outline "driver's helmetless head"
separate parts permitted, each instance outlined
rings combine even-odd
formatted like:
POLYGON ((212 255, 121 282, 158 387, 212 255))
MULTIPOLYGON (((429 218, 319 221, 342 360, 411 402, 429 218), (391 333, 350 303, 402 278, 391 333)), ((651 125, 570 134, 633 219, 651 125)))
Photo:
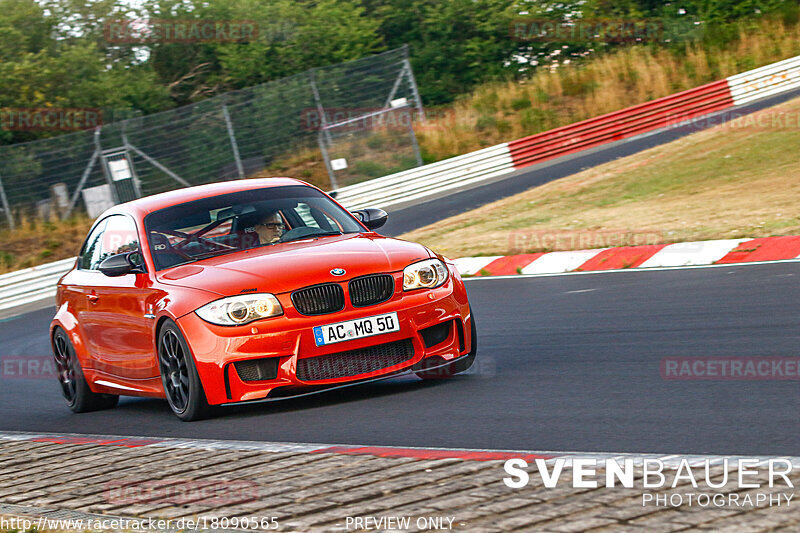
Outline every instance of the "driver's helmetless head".
POLYGON ((255 226, 255 230, 259 237, 260 244, 266 244, 276 242, 283 234, 285 227, 281 216, 276 212, 272 212, 263 217, 255 226))

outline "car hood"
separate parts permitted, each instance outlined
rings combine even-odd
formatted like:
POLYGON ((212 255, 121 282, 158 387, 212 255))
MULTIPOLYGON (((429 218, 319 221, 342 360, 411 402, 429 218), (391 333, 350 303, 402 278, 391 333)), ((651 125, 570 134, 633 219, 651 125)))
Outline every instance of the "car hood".
POLYGON ((398 271, 411 263, 435 256, 426 248, 419 244, 385 237, 374 234, 348 234, 344 235, 284 243, 237 252, 163 270, 157 273, 158 280, 165 284, 201 289, 225 296, 251 292, 283 293, 305 286, 328 282, 345 280, 367 274, 398 271), (346 273, 335 277, 330 271, 337 268, 345 269, 346 273))

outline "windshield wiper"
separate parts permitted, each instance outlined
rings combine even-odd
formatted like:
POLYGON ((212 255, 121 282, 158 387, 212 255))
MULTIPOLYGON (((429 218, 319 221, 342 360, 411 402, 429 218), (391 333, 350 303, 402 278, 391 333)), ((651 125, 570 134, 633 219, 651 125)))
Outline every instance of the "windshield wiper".
POLYGON ((203 253, 192 256, 195 261, 229 253, 241 250, 237 248, 233 249, 228 249, 216 250, 203 253))
POLYGON ((344 234, 340 231, 319 231, 321 232, 316 232, 300 235, 295 236, 288 239, 277 241, 283 243, 314 238, 318 237, 327 236, 340 235, 344 234))

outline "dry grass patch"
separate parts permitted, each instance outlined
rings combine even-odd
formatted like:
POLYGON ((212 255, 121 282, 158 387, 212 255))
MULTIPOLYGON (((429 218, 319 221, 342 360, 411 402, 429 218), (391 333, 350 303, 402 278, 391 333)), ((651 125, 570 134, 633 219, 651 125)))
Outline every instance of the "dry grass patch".
POLYGON ((77 215, 65 221, 47 222, 35 219, 23 219, 19 227, 14 231, 4 230, 0 232, 0 274, 67 258, 77 255, 84 240, 93 222, 87 215, 77 215))
POLYGON ((429 159, 438 160, 530 135, 642 103, 724 78, 728 76, 800 54, 800 24, 786 26, 777 20, 767 19, 742 28, 738 38, 723 49, 707 49, 698 44, 689 43, 681 53, 662 48, 631 46, 608 54, 561 62, 539 69, 527 80, 483 84, 471 94, 443 111, 426 125, 418 127, 420 146, 429 159))
POLYGON ((402 237, 421 242, 450 257, 520 253, 598 247, 626 243, 612 240, 619 235, 645 236, 647 243, 800 234, 800 160, 797 156, 800 137, 797 119, 800 114, 800 98, 790 102, 628 157, 558 180, 407 234, 402 237), (793 119, 786 128, 766 128, 755 126, 760 118, 770 119, 780 112, 793 119))
MULTIPOLYGON (((665 231, 664 240, 680 240, 732 234, 756 235, 800 232, 791 204, 797 199, 797 163, 789 156, 798 151, 797 137, 790 132, 776 133, 754 151, 748 137, 763 139, 766 133, 749 131, 716 138, 701 149, 692 145, 695 141, 680 141, 668 149, 658 149, 531 191, 523 204, 513 202, 506 207, 493 204, 468 215, 487 218, 475 223, 478 235, 473 237, 466 229, 466 219, 449 220, 445 229, 429 228, 411 234, 455 256, 482 253, 506 253, 512 246, 510 232, 522 229, 589 230, 603 228, 665 231), (747 168, 753 168, 749 194, 743 190, 747 168), (450 227, 460 241, 450 244, 450 227), (678 148, 688 160, 673 158, 678 148), (762 166, 775 170, 771 176, 761 170, 762 166), (717 212, 720 201, 727 207, 717 212), (715 163, 702 164, 707 157, 715 163), (676 166, 674 173, 664 165, 676 166)), ((520 81, 484 84, 451 106, 434 110, 428 123, 415 125, 424 161, 428 163, 611 112, 800 54, 800 24, 787 26, 770 19, 743 28, 738 39, 721 50, 709 50, 690 44, 680 53, 648 46, 632 46, 610 53, 537 69, 531 77, 520 81)), ((75 255, 92 221, 80 217, 66 223, 23 221, 18 232, 0 232, 0 273, 75 255)), ((327 190, 331 184, 318 147, 301 147, 289 151, 256 176, 288 176, 302 179, 327 190)), ((356 177, 341 176, 343 182, 391 172, 398 152, 391 144, 373 148, 374 155, 352 156, 356 177)), ((707 139, 703 132, 691 139, 707 139)))
MULTIPOLYGON (((415 123, 415 129, 424 160, 429 163, 552 129, 642 103, 800 54, 800 24, 786 26, 779 21, 767 19, 742 28, 738 39, 723 49, 705 49, 699 44, 689 44, 679 53, 662 48, 631 46, 603 55, 572 59, 537 69, 529 78, 518 81, 488 83, 480 86, 451 105, 427 110, 429 117, 426 123, 415 123)), ((329 179, 318 148, 296 150, 277 160, 259 176, 284 175, 300 178, 325 188, 329 188, 329 179)), ((354 157, 352 162, 391 170, 392 164, 384 160, 388 154, 354 157)), ((343 185, 349 182, 347 176, 343 176, 343 185)))

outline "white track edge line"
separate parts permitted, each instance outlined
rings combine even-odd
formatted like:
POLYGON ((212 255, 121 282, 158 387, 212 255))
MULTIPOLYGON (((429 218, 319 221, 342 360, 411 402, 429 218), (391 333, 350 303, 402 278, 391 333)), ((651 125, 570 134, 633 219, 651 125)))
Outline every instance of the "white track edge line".
POLYGON ((673 266, 603 270, 597 270, 557 273, 529 274, 518 274, 491 276, 472 276, 463 278, 464 282, 479 280, 533 278, 559 276, 584 275, 591 274, 605 274, 625 272, 635 272, 642 273, 656 271, 664 271, 690 269, 697 269, 729 267, 763 265, 786 263, 795 263, 800 262, 800 258, 795 258, 791 259, 774 260, 718 264, 673 266))

